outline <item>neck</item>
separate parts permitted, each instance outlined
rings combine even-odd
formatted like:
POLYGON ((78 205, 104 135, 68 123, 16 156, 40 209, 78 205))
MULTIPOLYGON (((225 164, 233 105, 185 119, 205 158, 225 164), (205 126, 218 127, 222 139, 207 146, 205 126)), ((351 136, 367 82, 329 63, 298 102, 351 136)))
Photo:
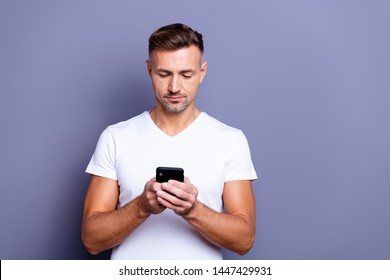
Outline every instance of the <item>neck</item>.
POLYGON ((192 108, 186 108, 183 112, 177 113, 171 113, 156 106, 150 111, 150 115, 155 124, 165 133, 170 136, 174 136, 178 134, 186 128, 198 117, 200 113, 199 109, 195 107, 191 109, 192 108))

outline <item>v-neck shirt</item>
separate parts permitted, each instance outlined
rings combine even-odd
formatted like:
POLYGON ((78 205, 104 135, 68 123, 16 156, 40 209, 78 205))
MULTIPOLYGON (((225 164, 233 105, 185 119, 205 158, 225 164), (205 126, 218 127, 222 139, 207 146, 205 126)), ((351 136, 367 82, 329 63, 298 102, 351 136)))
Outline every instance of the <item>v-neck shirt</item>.
MULTIPOLYGON (((147 181, 155 176, 156 168, 160 166, 175 167, 180 167, 184 169, 184 174, 198 190, 198 200, 218 212, 223 212, 222 192, 225 182, 235 180, 256 180, 257 176, 252 162, 248 142, 242 131, 224 124, 204 112, 200 113, 192 123, 177 135, 171 137, 159 129, 152 119, 147 110, 141 114, 126 121, 107 127, 101 135, 86 172, 119 181, 120 193, 118 203, 118 208, 122 207, 141 194, 147 181)), ((208 241, 183 219, 167 209, 160 214, 151 216, 133 232, 118 246, 113 249, 111 259, 221 259, 222 255, 220 249, 208 241)))

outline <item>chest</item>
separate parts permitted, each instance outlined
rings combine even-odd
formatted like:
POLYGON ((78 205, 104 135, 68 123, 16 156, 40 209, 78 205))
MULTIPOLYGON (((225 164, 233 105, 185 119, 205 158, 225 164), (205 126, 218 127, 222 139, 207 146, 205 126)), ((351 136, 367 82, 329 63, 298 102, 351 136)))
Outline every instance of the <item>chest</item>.
POLYGON ((196 140, 188 138, 176 140, 168 139, 155 139, 148 137, 140 137, 135 140, 128 141, 117 146, 117 153, 116 168, 120 189, 119 208, 141 194, 147 181, 155 176, 155 171, 158 166, 163 166, 180 167, 184 169, 185 176, 189 178, 192 184, 196 186, 199 192, 198 199, 210 207, 217 211, 222 211, 222 194, 223 190, 226 166, 228 162, 229 147, 215 139, 208 137, 196 140))

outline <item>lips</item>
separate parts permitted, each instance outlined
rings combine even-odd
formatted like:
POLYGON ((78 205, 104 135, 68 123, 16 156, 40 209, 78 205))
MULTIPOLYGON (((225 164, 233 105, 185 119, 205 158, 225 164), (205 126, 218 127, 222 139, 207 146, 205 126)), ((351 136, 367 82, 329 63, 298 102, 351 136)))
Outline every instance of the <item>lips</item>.
POLYGON ((165 96, 166 99, 171 102, 179 102, 184 99, 184 96, 178 95, 169 95, 165 96))

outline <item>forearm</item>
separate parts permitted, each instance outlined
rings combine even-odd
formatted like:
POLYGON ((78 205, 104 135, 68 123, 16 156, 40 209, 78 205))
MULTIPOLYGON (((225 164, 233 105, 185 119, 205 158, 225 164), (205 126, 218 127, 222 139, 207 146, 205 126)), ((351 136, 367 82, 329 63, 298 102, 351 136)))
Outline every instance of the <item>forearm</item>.
POLYGON ((231 250, 239 254, 246 254, 252 246, 254 241, 255 231, 255 223, 251 219, 241 215, 220 213, 211 209, 202 203, 198 201, 193 210, 186 216, 182 217, 201 233, 207 239, 218 246, 231 250))
POLYGON ((84 244, 89 252, 92 254, 96 254, 103 251, 111 248, 119 244, 151 215, 146 213, 138 206, 139 196, 132 201, 121 208, 116 209, 108 212, 95 212, 86 217, 82 229, 82 236, 84 244))

